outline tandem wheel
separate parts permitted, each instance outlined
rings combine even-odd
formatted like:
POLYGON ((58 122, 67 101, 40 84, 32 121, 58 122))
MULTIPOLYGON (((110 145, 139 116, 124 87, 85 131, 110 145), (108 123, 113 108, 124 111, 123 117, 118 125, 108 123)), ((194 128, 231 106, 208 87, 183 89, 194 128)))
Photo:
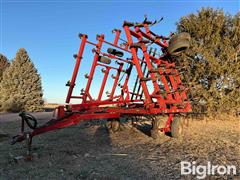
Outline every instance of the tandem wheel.
POLYGON ((171 137, 176 138, 177 138, 181 136, 183 131, 183 124, 182 120, 183 120, 182 118, 178 117, 175 116, 172 121, 171 123, 171 127, 170 134, 171 132, 171 137))
POLYGON ((118 118, 114 119, 108 119, 107 122, 106 126, 108 130, 108 131, 113 132, 118 132, 120 129, 120 119, 118 118))

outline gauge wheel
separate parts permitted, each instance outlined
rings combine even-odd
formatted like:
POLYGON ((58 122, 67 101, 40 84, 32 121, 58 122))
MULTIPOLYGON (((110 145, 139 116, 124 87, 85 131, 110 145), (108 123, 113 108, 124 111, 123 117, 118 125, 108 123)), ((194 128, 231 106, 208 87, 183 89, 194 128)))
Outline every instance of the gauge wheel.
POLYGON ((185 32, 175 35, 170 39, 168 48, 167 50, 170 55, 177 55, 184 51, 190 47, 190 42, 191 38, 189 33, 186 33, 185 32))
POLYGON ((120 130, 120 120, 118 119, 110 119, 112 120, 108 120, 107 124, 107 128, 109 131, 116 132, 120 130))
POLYGON ((152 121, 152 125, 151 136, 153 139, 157 139, 162 137, 162 136, 166 134, 162 131, 160 129, 165 127, 166 125, 166 121, 168 120, 168 116, 160 116, 158 117, 152 121))
POLYGON ((183 124, 181 120, 182 119, 178 117, 174 117, 174 118, 171 123, 171 135, 173 138, 177 138, 181 136, 183 131, 183 124))

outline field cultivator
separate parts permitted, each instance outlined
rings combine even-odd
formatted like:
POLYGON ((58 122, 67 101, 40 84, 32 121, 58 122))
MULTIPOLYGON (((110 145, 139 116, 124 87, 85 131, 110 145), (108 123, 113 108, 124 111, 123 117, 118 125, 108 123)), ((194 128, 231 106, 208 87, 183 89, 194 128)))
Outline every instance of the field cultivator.
POLYGON ((78 54, 74 55, 76 61, 71 80, 66 83, 69 88, 66 100, 66 105, 57 107, 55 111, 55 117, 43 125, 38 127, 36 119, 28 113, 21 113, 22 121, 22 126, 21 133, 13 138, 12 144, 25 140, 25 138, 30 146, 33 136, 50 131, 76 124, 84 120, 99 120, 103 119, 107 120, 110 128, 115 131, 118 129, 120 118, 132 119, 136 117, 145 117, 153 122, 152 135, 161 132, 170 132, 172 136, 176 136, 180 133, 181 125, 178 115, 191 112, 191 106, 188 94, 188 89, 182 81, 182 69, 177 65, 176 60, 178 54, 189 47, 190 43, 190 36, 186 33, 181 33, 176 35, 172 34, 168 37, 156 34, 150 30, 150 27, 157 23, 157 21, 152 22, 146 19, 140 23, 134 23, 125 21, 123 24, 123 31, 114 28, 113 32, 115 37, 112 43, 105 40, 105 36, 102 34, 96 36, 96 42, 89 41, 87 34, 79 34, 81 41, 78 54), (79 71, 80 65, 86 60, 90 66, 92 62, 89 73, 85 74, 86 82, 86 86, 77 95, 73 95, 74 89, 77 85, 77 76, 80 77, 79 71), (24 128, 25 122, 32 130, 29 132, 25 132, 24 128), (92 52, 85 52, 87 46, 93 46, 92 52), (94 85, 94 78, 98 81, 94 85), (72 103, 73 99, 78 102, 72 103), (83 55, 87 53, 87 58, 83 55))

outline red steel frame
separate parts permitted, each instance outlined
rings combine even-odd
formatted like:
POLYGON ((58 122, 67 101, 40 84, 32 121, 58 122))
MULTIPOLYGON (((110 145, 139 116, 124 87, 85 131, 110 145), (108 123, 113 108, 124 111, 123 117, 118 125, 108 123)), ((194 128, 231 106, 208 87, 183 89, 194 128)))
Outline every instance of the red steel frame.
MULTIPOLYGON (((145 22, 136 25, 125 21, 123 27, 126 37, 123 46, 119 45, 121 30, 114 29, 115 37, 113 43, 106 41, 103 34, 97 36, 97 43, 89 42, 87 34, 80 34, 81 42, 78 53, 76 57, 76 61, 66 100, 67 105, 58 107, 55 113, 57 112, 56 117, 44 125, 35 129, 29 134, 31 138, 36 135, 49 131, 69 126, 78 123, 83 120, 100 119, 104 118, 109 120, 123 116, 137 116, 148 115, 167 114, 169 117, 165 127, 162 131, 170 131, 171 123, 175 114, 191 112, 191 106, 187 96, 188 89, 184 88, 180 78, 180 74, 177 69, 173 58, 165 51, 168 46, 167 38, 153 33, 149 28, 149 23, 145 22), (87 82, 86 86, 79 96, 74 96, 73 92, 83 56, 84 50, 87 44, 96 47, 93 51, 94 55, 92 64, 89 75, 85 75, 87 82), (97 65, 103 67, 102 71, 104 74, 102 82, 96 99, 94 99, 90 93, 90 89, 96 70, 97 65), (102 45, 107 45, 129 54, 130 58, 121 58, 111 54, 102 51, 102 45), (137 92, 130 92, 129 87, 129 80, 132 68, 135 68, 139 79, 137 84, 138 88, 137 92), (113 83, 107 98, 103 99, 103 93, 106 88, 106 83, 108 80, 109 72, 115 70, 116 74, 112 75, 113 83), (117 67, 107 65, 99 61, 99 56, 104 56, 116 61, 117 67), (149 45, 155 45, 162 53, 161 57, 156 57, 149 52, 149 45), (122 74, 126 75, 124 82, 120 87, 122 94, 117 94, 116 90, 119 85, 119 81, 122 74), (71 99, 81 99, 79 104, 70 104, 71 99), (153 92, 148 88, 147 81, 152 82, 153 88, 153 92), (163 85, 164 89, 162 94, 159 82, 163 85), (127 63, 129 68, 124 68, 127 63), (148 73, 147 77, 145 71, 146 69, 148 73), (151 43, 147 46, 147 41, 151 43), (143 55, 140 57, 139 52, 143 55), (138 92, 141 90, 142 94, 138 92), (144 71, 143 65, 145 65, 144 71)), ((21 141, 25 139, 24 127, 22 127, 21 135, 17 136, 16 141, 21 141)))

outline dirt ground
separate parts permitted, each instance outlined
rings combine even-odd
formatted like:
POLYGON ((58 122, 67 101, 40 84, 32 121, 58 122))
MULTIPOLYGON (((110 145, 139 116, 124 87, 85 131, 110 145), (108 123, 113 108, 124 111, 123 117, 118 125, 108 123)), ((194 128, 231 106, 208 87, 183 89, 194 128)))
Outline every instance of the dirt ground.
MULTIPOLYGON (((166 136, 157 141, 152 139, 149 135, 149 126, 145 125, 139 125, 139 129, 128 126, 124 126, 120 132, 114 133, 109 133, 103 125, 93 125, 86 122, 60 130, 43 134, 33 138, 33 144, 34 160, 30 162, 20 161, 15 161, 14 157, 26 154, 25 143, 18 143, 14 145, 9 145, 9 141, 10 137, 17 134, 20 130, 20 122, 16 114, 0 114, 0 179, 86 179, 167 179, 196 179, 196 175, 180 175, 180 161, 196 161, 196 165, 206 165, 208 161, 215 165, 236 165, 238 172, 236 176, 207 176, 207 179, 240 179, 239 169, 240 165, 240 127, 239 120, 213 121, 191 121, 190 125, 185 129, 182 137, 176 139, 166 136)), ((36 114, 41 124, 51 117, 51 113, 36 114)))

